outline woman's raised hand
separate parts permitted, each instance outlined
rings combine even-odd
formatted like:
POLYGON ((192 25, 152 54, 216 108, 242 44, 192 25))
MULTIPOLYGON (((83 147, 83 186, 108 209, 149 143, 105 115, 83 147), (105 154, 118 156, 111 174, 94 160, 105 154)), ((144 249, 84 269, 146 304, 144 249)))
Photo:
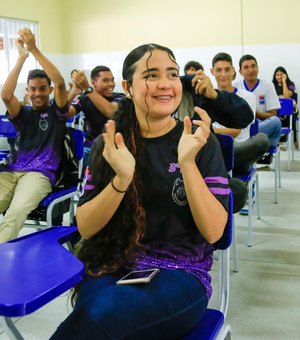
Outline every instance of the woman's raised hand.
POLYGON ((195 108, 195 111, 198 113, 202 120, 193 120, 193 124, 199 126, 193 134, 192 131, 192 123, 189 117, 187 115, 184 119, 184 128, 178 147, 178 161, 180 165, 186 162, 194 162, 196 155, 207 142, 207 140, 210 134, 210 119, 206 111, 199 108, 195 108))
POLYGON ((103 156, 113 169, 118 177, 122 179, 131 181, 135 170, 135 166, 136 162, 133 156, 129 151, 124 142, 122 134, 115 132, 115 122, 109 119, 105 125, 105 131, 103 134, 104 145, 103 156))

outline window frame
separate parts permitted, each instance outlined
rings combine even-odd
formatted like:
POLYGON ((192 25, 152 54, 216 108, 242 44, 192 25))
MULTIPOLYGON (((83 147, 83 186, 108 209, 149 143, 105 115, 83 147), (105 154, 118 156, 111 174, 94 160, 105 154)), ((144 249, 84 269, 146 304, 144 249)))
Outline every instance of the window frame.
MULTIPOLYGON (((0 16, 0 40, 2 40, 2 45, 0 41, 0 84, 4 83, 9 73, 13 68, 15 64, 18 57, 18 52, 16 46, 16 39, 17 39, 19 30, 23 28, 29 28, 34 34, 36 38, 36 42, 38 46, 38 23, 34 21, 4 17, 0 16)), ((23 67, 19 77, 18 82, 26 83, 28 73, 31 69, 40 68, 37 62, 33 56, 29 55, 23 67)))

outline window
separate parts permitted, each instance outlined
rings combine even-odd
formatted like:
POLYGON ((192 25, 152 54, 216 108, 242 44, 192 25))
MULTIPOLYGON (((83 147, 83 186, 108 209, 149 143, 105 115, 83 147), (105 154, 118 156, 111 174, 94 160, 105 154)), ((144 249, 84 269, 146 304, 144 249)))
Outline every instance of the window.
MULTIPOLYGON (((0 84, 3 84, 7 77, 9 73, 14 66, 18 57, 18 51, 16 45, 19 30, 26 27, 30 29, 35 35, 38 45, 38 38, 37 34, 38 28, 37 23, 28 21, 0 17, 0 84)), ((31 54, 27 59, 25 63, 19 78, 19 82, 26 82, 28 71, 39 67, 34 57, 31 54)))

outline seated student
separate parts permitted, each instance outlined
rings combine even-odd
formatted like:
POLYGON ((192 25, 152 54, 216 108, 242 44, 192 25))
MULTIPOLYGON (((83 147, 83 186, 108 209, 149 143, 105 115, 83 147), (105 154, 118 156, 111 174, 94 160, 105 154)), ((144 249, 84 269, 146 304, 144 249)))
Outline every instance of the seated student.
POLYGON ((190 61, 186 63, 184 67, 184 73, 185 75, 190 74, 195 74, 196 72, 196 71, 200 70, 204 71, 203 65, 196 61, 190 61))
POLYGON ((179 68, 171 49, 155 44, 147 44, 138 47, 129 53, 123 64, 123 88, 128 97, 121 101, 112 121, 106 122, 104 135, 97 137, 98 147, 93 166, 92 179, 80 200, 77 215, 78 228, 84 240, 79 256, 86 266, 86 278, 76 290, 76 303, 73 311, 50 339, 140 339, 144 338, 153 339, 180 338, 194 327, 203 315, 212 292, 210 272, 212 264, 213 244, 222 236, 228 215, 227 210, 229 190, 226 171, 218 142, 205 123, 207 116, 204 110, 196 109, 204 121, 191 122, 188 116, 183 122, 172 117, 181 100, 182 86, 179 75, 179 68), (160 272, 151 282, 141 285, 128 285, 120 286, 115 283, 125 274, 133 270, 139 270, 159 267, 160 272))
POLYGON ((22 227, 27 216, 51 190, 56 178, 56 172, 60 161, 65 129, 65 123, 68 109, 67 105, 68 101, 65 83, 63 78, 57 69, 40 51, 36 45, 34 36, 30 30, 26 28, 20 30, 17 45, 19 56, 14 67, 10 73, 2 88, 1 96, 7 109, 7 116, 12 121, 19 133, 19 142, 16 160, 6 165, 0 173, 0 213, 6 212, 0 224, 0 242, 4 242, 17 237, 19 232, 22 227), (14 93, 19 75, 30 52, 45 70, 36 69, 29 72, 27 80, 27 86, 28 94, 32 102, 32 109, 21 105, 14 93), (51 80, 54 84, 54 100, 50 106, 50 95, 52 91, 51 80))
MULTIPOLYGON (((226 91, 221 91, 214 89, 213 85, 210 79, 202 70, 198 70, 194 75, 186 75, 181 77, 184 86, 183 95, 180 105, 175 114, 175 116, 181 119, 188 114, 190 118, 200 119, 198 113, 194 111, 195 106, 199 106, 207 112, 210 118, 212 123, 217 121, 224 125, 227 125, 239 129, 247 127, 253 120, 253 112, 249 105, 245 100, 234 93, 230 93, 226 91)), ((247 198, 248 192, 247 188, 244 182, 236 178, 229 177, 229 184, 233 194, 233 212, 235 213, 239 211, 245 206, 247 198)))
POLYGON ((110 119, 116 110, 121 99, 124 98, 124 94, 113 92, 115 85, 114 77, 110 69, 105 66, 96 66, 91 72, 91 82, 92 86, 90 86, 84 72, 77 70, 73 76, 73 86, 69 94, 69 101, 71 104, 69 110, 69 117, 72 117, 82 111, 84 114, 84 118, 85 143, 83 163, 83 170, 86 167, 93 140, 102 132, 104 125, 108 119, 110 119))
POLYGON ((75 98, 76 96, 82 93, 82 91, 77 85, 75 80, 76 76, 80 71, 76 69, 73 69, 70 74, 71 78, 71 82, 69 82, 69 87, 68 96, 71 99, 75 98))
MULTIPOLYGON (((280 120, 277 116, 277 111, 280 107, 280 103, 277 96, 274 86, 272 83, 258 78, 258 67, 256 59, 252 55, 246 54, 240 58, 239 62, 240 74, 245 78, 234 82, 234 84, 237 88, 246 90, 253 93, 256 98, 256 117, 259 122, 259 131, 264 133, 269 137, 270 146, 275 147, 278 145, 280 138, 282 125, 280 120)), ((273 155, 268 153, 268 157, 263 157, 259 162, 265 164, 271 164, 273 155)))
MULTIPOLYGON (((294 113, 292 117, 292 126, 294 133, 294 139, 295 147, 298 148, 297 138, 296 123, 296 118, 298 114, 298 109, 296 101, 295 102, 294 97, 296 90, 295 85, 293 81, 291 81, 285 68, 281 66, 280 66, 275 69, 273 76, 273 80, 272 81, 275 87, 276 92, 279 98, 292 98, 294 102, 294 113)), ((282 124, 282 126, 287 127, 289 126, 289 117, 280 117, 282 124)), ((285 141, 285 138, 281 138, 282 141, 285 141)))
MULTIPOLYGON (((242 175, 246 174, 250 166, 261 158, 269 148, 269 141, 267 136, 263 133, 258 133, 254 136, 250 137, 250 123, 246 128, 242 129, 231 128, 230 126, 224 126, 216 121, 213 125, 214 132, 231 135, 234 139, 234 162, 233 175, 242 175)), ((213 74, 216 80, 219 90, 227 91, 230 93, 235 93, 239 96, 245 99, 253 110, 253 118, 254 120, 256 109, 256 100, 253 94, 244 90, 235 88, 232 84, 235 76, 235 71, 232 62, 231 56, 227 53, 221 52, 214 56, 212 63, 211 73, 213 74)))

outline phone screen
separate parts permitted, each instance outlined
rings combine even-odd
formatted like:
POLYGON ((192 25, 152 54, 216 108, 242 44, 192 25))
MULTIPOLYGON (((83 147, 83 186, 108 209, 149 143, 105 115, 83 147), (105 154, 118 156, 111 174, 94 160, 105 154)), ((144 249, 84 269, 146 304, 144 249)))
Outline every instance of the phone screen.
POLYGON ((150 281, 154 276, 158 274, 159 270, 160 269, 149 269, 147 270, 133 271, 129 273, 118 281, 117 280, 117 284, 128 284, 141 283, 145 283, 150 282, 150 281))

